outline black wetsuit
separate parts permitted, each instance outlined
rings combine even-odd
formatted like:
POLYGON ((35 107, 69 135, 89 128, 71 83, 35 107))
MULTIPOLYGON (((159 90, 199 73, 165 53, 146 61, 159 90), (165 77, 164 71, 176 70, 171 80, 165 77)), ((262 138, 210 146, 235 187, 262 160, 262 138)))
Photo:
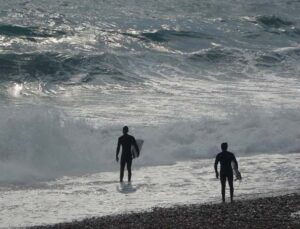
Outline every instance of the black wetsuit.
POLYGON ((221 166, 220 173, 220 179, 222 188, 221 193, 222 191, 222 198, 224 202, 225 200, 225 195, 226 177, 227 179, 230 187, 230 191, 231 201, 233 197, 233 190, 234 192, 233 185, 233 171, 231 163, 234 162, 237 170, 238 168, 238 164, 234 154, 228 151, 225 151, 220 153, 216 156, 215 163, 215 169, 217 172, 217 166, 220 161, 221 166))
POLYGON ((131 179, 131 173, 132 157, 131 146, 134 145, 134 146, 139 153, 139 150, 135 139, 133 136, 126 134, 118 138, 117 156, 120 149, 120 146, 122 146, 122 152, 120 166, 121 164, 120 171, 120 182, 122 182, 123 181, 125 165, 127 164, 128 176, 128 180, 130 183, 131 179))

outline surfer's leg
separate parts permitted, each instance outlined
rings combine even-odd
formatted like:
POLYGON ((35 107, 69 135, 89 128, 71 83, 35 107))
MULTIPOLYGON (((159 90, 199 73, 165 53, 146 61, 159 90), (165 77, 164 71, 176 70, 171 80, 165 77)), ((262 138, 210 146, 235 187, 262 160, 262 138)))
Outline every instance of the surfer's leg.
POLYGON ((120 165, 121 163, 120 170, 120 182, 123 182, 124 172, 126 161, 127 160, 123 160, 125 159, 121 157, 121 161, 120 165))
POLYGON ((226 176, 225 176, 221 174, 220 176, 221 186, 222 200, 224 203, 225 201, 225 195, 226 181, 226 176))
POLYGON ((128 177, 128 182, 132 182, 131 181, 132 172, 131 171, 132 159, 128 159, 127 162, 128 177))
POLYGON ((233 182, 233 175, 232 174, 228 176, 228 181, 230 189, 230 197, 232 203, 233 201, 233 195, 234 191, 233 182))

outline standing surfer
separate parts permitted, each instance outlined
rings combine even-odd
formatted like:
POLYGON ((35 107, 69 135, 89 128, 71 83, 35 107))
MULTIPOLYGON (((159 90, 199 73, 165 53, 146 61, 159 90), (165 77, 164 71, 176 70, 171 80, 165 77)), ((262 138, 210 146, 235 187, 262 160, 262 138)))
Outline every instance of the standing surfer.
POLYGON ((124 173, 125 165, 127 165, 128 175, 128 182, 131 182, 131 173, 132 157, 132 153, 131 149, 132 145, 133 145, 138 153, 139 155, 139 150, 138 146, 134 137, 128 134, 129 130, 130 129, 126 126, 124 126, 123 129, 123 134, 120 138, 119 136, 118 143, 116 153, 116 159, 117 163, 119 160, 119 156, 120 146, 122 146, 122 150, 120 166, 120 182, 123 182, 124 173))
POLYGON ((219 161, 221 165, 220 173, 221 189, 222 197, 222 201, 225 202, 225 194, 226 180, 227 178, 229 184, 230 190, 230 198, 232 203, 233 201, 233 194, 234 190, 233 185, 233 171, 231 163, 233 162, 234 163, 234 167, 237 171, 238 167, 238 164, 234 154, 228 151, 227 152, 228 144, 226 143, 222 143, 221 146, 222 152, 219 153, 216 157, 214 167, 216 174, 216 178, 218 179, 219 178, 219 174, 217 168, 219 161))

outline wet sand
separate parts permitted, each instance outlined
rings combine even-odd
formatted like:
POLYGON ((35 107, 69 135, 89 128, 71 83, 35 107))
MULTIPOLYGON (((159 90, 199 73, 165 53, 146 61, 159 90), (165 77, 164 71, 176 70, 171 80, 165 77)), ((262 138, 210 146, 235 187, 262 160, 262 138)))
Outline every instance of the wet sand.
POLYGON ((130 213, 126 214, 100 217, 89 218, 81 221, 75 221, 67 223, 63 223, 52 225, 33 227, 31 228, 109 228, 244 228, 289 228, 300 229, 300 214, 294 214, 300 211, 300 193, 295 193, 287 195, 244 200, 238 200, 233 203, 217 204, 211 204, 175 206, 170 208, 155 208, 148 212, 130 213))

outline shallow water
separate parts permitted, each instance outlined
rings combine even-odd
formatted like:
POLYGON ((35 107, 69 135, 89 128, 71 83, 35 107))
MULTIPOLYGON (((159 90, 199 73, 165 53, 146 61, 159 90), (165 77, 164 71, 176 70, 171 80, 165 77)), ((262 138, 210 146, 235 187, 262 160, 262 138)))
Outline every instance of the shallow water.
MULTIPOLYGON (((191 161, 179 162, 174 165, 134 168, 133 175, 133 181, 130 186, 125 182, 123 188, 118 182, 118 172, 105 172, 76 177, 64 177, 54 181, 37 183, 30 185, 13 185, 1 187, 0 196, 0 225, 4 227, 26 226, 56 223, 81 219, 86 217, 99 216, 135 211, 143 211, 158 206, 164 207, 179 204, 185 204, 215 202, 221 201, 220 186, 219 182, 214 176, 213 159, 204 159, 191 161)), ((269 196, 296 191, 300 190, 300 179, 299 154, 288 154, 282 155, 277 154, 273 155, 259 155, 238 158, 243 180, 235 182, 235 192, 236 200, 256 196, 269 196)), ((227 198, 230 191, 227 190, 227 198)))

